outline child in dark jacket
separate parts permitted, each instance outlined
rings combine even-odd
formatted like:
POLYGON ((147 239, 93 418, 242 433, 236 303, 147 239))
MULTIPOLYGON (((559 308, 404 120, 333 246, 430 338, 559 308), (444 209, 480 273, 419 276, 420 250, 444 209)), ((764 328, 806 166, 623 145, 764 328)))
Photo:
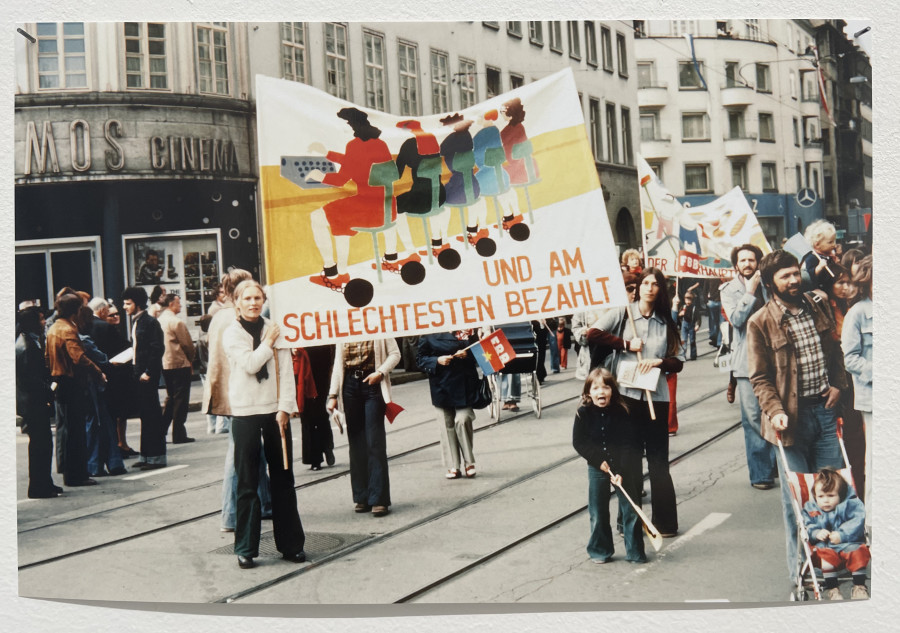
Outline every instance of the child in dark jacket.
POLYGON ((870 560, 870 553, 865 542, 865 507, 839 472, 830 468, 822 468, 817 475, 813 487, 814 497, 804 504, 802 514, 813 552, 813 563, 822 570, 825 580, 825 593, 829 600, 843 600, 838 585, 838 571, 845 566, 852 574, 853 584, 851 599, 864 599, 869 597, 865 584, 867 566, 870 560))
MULTIPOLYGON (((611 478, 608 470, 615 474, 615 482, 623 486, 632 500, 640 504, 642 483, 641 444, 637 433, 629 419, 627 409, 620 395, 615 379, 607 369, 599 367, 590 372, 584 384, 581 406, 576 414, 573 430, 573 447, 588 463, 589 491, 588 505, 591 529, 587 550, 592 562, 599 564, 609 562, 614 552, 609 507, 611 478)), ((646 562, 641 521, 617 486, 618 503, 621 510, 627 561, 637 563, 646 562)))

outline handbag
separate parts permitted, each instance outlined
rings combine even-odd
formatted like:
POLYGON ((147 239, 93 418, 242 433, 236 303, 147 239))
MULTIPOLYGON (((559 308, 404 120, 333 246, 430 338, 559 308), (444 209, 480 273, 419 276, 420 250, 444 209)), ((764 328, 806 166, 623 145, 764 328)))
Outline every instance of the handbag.
POLYGON ((474 403, 472 405, 474 409, 484 409, 492 402, 492 393, 487 375, 482 375, 481 379, 480 379, 474 403))

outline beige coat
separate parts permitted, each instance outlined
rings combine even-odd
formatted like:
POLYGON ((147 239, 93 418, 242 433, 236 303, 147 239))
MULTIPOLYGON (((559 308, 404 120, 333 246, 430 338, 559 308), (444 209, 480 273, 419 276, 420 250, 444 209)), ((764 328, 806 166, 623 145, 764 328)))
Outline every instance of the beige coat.
POLYGON ((229 363, 222 344, 222 336, 225 329, 237 320, 234 304, 230 301, 213 315, 208 330, 208 364, 201 411, 210 414, 228 416, 232 415, 228 393, 228 381, 230 372, 229 363))
POLYGON ((162 363, 163 370, 190 368, 195 355, 195 348, 189 332, 184 322, 169 309, 164 309, 160 315, 158 320, 163 331, 165 347, 162 363))

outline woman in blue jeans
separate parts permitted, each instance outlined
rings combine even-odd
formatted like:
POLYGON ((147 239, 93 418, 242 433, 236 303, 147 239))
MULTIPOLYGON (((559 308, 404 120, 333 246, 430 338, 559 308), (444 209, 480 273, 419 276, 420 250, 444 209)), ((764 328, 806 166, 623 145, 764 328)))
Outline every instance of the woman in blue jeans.
POLYGON ((393 338, 345 343, 336 347, 335 357, 326 409, 330 413, 336 408, 344 412, 346 423, 349 451, 351 486, 355 513, 369 512, 378 518, 388 514, 391 503, 384 422, 387 403, 391 402, 390 383, 390 372, 400 362, 401 356, 398 345, 393 338))

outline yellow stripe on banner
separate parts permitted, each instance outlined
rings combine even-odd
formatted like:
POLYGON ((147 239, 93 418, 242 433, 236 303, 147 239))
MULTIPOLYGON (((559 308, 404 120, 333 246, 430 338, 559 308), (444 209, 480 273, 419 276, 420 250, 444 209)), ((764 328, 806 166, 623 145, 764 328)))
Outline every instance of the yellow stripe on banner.
MULTIPOLYGON (((312 212, 329 202, 355 193, 355 186, 351 182, 347 187, 304 190, 281 176, 279 166, 261 166, 260 191, 262 203, 266 270, 269 283, 276 283, 317 273, 322 267, 322 259, 314 243, 309 219, 312 212)), ((536 215, 544 207, 595 190, 600 186, 585 127, 578 125, 533 137, 534 159, 538 166, 540 182, 529 186, 529 195, 536 215)), ((351 238, 349 265, 372 258, 371 238, 365 233, 351 238)), ((409 226, 416 248, 425 248, 427 241, 420 221, 410 221, 409 226)), ((457 214, 451 210, 450 236, 463 233, 457 214)), ((396 196, 410 189, 411 179, 407 171, 396 188, 396 196)), ((518 186, 519 209, 527 209, 524 190, 518 186)), ((494 218, 492 203, 488 200, 488 219, 494 218)), ((442 181, 450 178, 445 166, 442 181)))

